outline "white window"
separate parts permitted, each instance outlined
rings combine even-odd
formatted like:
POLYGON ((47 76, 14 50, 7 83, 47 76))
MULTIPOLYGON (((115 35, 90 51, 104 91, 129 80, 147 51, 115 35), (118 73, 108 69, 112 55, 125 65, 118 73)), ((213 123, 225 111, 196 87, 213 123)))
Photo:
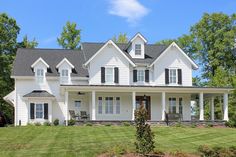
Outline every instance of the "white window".
POLYGON ((42 119, 43 117, 43 104, 36 104, 35 113, 36 113, 35 116, 36 114, 36 119, 42 119))
POLYGON ((68 83, 69 79, 69 70, 67 69, 62 69, 61 72, 61 76, 60 80, 61 78, 61 83, 68 83))
POLYGON ((105 113, 108 114, 113 114, 113 97, 106 97, 105 100, 106 100, 105 113))
POLYGON ((112 83, 114 78, 113 73, 113 68, 106 68, 105 71, 105 81, 108 83, 112 83))
POLYGON ((36 72, 36 76, 38 83, 43 83, 44 79, 44 69, 37 69, 36 72))
POLYGON ((135 55, 141 55, 141 44, 135 44, 135 55))
POLYGON ((120 97, 116 97, 116 114, 120 114, 120 97))
POLYGON ((176 98, 169 98, 169 113, 176 113, 176 98))
POLYGON ((137 70, 137 81, 140 82, 144 82, 144 78, 145 74, 144 76, 144 70, 137 70))
POLYGON ((75 101, 75 106, 78 110, 81 106, 81 101, 75 101))
POLYGON ((169 69, 169 76, 170 84, 176 84, 177 82, 177 69, 169 69))
POLYGON ((102 97, 98 97, 98 114, 102 114, 102 105, 103 101, 102 103, 102 97))

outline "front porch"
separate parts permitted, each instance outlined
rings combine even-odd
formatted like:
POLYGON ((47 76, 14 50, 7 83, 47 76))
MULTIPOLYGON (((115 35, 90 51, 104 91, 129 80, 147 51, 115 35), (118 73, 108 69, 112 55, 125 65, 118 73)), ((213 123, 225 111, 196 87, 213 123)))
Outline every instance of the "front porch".
MULTIPOLYGON (((65 115, 66 125, 68 125, 68 120, 72 118, 68 110, 73 110, 76 114, 80 114, 81 111, 85 111, 89 116, 86 120, 92 122, 119 122, 128 121, 132 122, 134 119, 134 112, 144 97, 149 97, 149 103, 145 98, 146 107, 149 113, 150 118, 150 122, 161 122, 165 121, 165 112, 170 114, 173 113, 181 114, 183 122, 199 121, 204 121, 204 101, 210 101, 211 115, 211 121, 228 121, 228 95, 231 89, 227 88, 215 88, 181 87, 150 87, 144 86, 140 87, 124 86, 99 86, 91 85, 67 86, 61 85, 61 92, 64 93, 65 99, 65 105, 66 111, 65 115), (214 99, 217 97, 223 97, 223 115, 222 119, 215 119, 214 110, 214 99), (192 116, 193 112, 192 110, 193 102, 195 102, 195 105, 199 106, 199 117, 193 121, 192 116)), ((81 119, 77 119, 82 122, 81 119)))

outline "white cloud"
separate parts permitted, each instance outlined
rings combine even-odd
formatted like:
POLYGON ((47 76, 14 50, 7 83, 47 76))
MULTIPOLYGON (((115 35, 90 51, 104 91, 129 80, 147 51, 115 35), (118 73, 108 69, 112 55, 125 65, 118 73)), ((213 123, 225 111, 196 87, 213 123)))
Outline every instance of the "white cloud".
POLYGON ((127 21, 131 24, 136 24, 138 20, 139 20, 143 17, 148 14, 149 10, 136 0, 110 0, 111 8, 109 10, 109 14, 110 14, 126 18, 127 21))

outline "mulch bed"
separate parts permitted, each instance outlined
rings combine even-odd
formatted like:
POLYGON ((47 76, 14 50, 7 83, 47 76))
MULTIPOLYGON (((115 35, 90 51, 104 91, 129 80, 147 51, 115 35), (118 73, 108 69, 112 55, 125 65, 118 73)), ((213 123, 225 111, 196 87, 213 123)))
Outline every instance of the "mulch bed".
MULTIPOLYGON (((193 154, 189 154, 183 153, 185 154, 181 153, 171 154, 166 153, 165 155, 151 154, 146 156, 145 157, 196 157, 200 157, 200 156, 193 154)), ((121 157, 143 157, 145 156, 134 153, 128 153, 126 154, 118 156, 121 157)), ((106 153, 100 155, 97 157, 114 157, 117 155, 113 155, 106 153)))

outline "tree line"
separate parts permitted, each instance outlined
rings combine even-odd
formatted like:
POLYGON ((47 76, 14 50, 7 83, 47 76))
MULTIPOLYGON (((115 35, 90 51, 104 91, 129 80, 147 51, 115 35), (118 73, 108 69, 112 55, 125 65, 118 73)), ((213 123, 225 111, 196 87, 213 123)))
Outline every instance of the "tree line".
MULTIPOLYGON (((236 14, 229 15, 221 13, 213 13, 211 14, 205 13, 199 21, 195 25, 191 26, 188 34, 185 34, 175 39, 167 39, 156 42, 157 45, 168 45, 173 42, 175 42, 192 58, 201 65, 201 71, 200 75, 193 78, 194 85, 199 86, 222 87, 236 87, 236 49, 235 45, 236 33, 236 14)), ((35 38, 31 42, 26 34, 21 41, 18 43, 17 38, 20 32, 20 28, 15 19, 9 16, 5 13, 0 14, 0 15, 0 111, 2 111, 7 119, 8 123, 13 123, 13 108, 3 100, 3 97, 14 90, 14 80, 10 78, 13 63, 16 53, 17 48, 35 48, 39 45, 35 38)), ((58 44, 64 49, 80 49, 81 32, 76 23, 72 22, 67 22, 57 40, 58 44)), ((236 92, 230 95, 229 108, 229 116, 231 117, 236 114, 236 92)), ((126 33, 121 33, 111 39, 117 43, 128 43, 129 40, 126 33)), ((216 118, 220 118, 222 115, 221 105, 220 99, 216 99, 216 118)), ((205 105, 205 116, 210 118, 209 111, 209 105, 205 105)))

